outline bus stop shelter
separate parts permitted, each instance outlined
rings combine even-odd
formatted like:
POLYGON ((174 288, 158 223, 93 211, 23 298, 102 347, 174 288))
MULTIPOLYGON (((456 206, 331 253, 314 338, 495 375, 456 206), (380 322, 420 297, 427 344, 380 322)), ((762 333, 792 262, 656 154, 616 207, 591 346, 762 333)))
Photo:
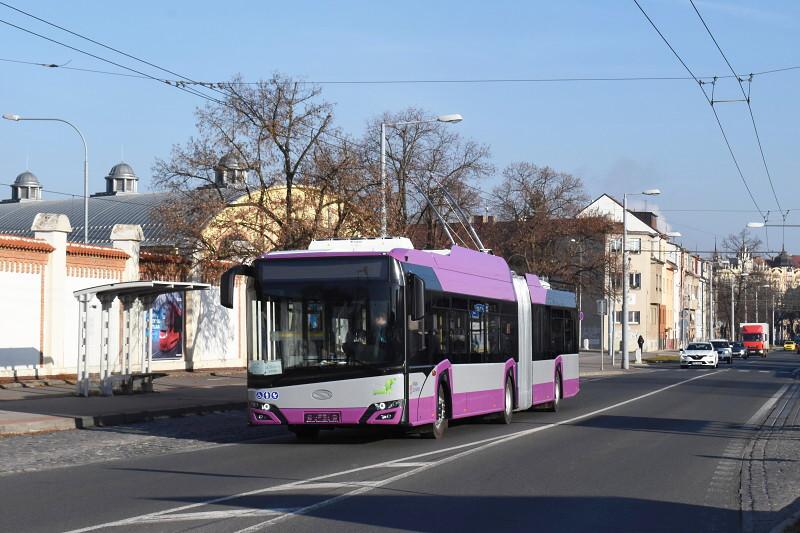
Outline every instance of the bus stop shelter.
POLYGON ((90 363, 88 355, 92 334, 89 313, 90 303, 95 297, 100 303, 100 321, 99 372, 100 394, 108 396, 113 395, 114 383, 131 384, 137 379, 142 380, 142 385, 151 384, 153 376, 151 372, 153 320, 152 306, 155 299, 162 294, 208 289, 211 285, 202 283, 153 281, 132 281, 115 283, 73 291, 79 307, 78 338, 79 343, 76 388, 77 395, 88 396, 90 392, 90 363), (120 303, 121 327, 119 342, 121 360, 118 372, 112 371, 111 315, 115 299, 120 303))

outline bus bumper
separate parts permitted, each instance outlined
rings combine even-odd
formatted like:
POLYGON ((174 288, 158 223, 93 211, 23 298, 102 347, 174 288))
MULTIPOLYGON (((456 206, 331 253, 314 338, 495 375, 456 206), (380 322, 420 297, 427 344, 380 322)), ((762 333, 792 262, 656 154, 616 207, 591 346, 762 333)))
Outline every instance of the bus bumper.
POLYGON ((258 402, 249 402, 248 417, 250 425, 301 425, 323 427, 342 427, 364 425, 398 425, 403 421, 403 400, 396 400, 387 402, 377 402, 365 408, 315 409, 297 408, 280 408, 274 405, 258 402))

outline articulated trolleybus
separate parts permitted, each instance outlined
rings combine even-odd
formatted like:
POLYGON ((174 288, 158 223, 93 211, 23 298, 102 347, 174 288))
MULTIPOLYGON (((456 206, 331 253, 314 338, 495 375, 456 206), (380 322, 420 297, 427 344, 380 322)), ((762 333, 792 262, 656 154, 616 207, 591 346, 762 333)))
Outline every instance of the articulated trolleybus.
POLYGON ((249 424, 284 424, 301 438, 314 438, 321 429, 365 425, 417 428, 440 439, 451 420, 495 413, 500 422, 509 423, 515 410, 525 410, 537 404, 555 411, 562 399, 574 396, 580 391, 575 293, 555 290, 532 274, 517 276, 500 257, 456 246, 448 250, 416 250, 407 238, 314 241, 308 250, 267 253, 249 265, 234 266, 222 275, 221 304, 232 308, 236 275, 247 277, 249 319, 248 408, 249 424))

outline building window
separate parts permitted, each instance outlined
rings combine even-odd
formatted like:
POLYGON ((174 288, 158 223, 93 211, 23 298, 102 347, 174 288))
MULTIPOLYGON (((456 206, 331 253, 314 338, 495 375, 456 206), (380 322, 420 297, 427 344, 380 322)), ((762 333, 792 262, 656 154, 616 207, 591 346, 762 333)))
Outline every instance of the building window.
MULTIPOLYGON (((629 323, 634 324, 639 324, 640 320, 640 311, 628 311, 628 319, 629 323)), ((615 323, 622 323, 622 311, 615 311, 615 323)))
POLYGON ((629 275, 629 287, 632 289, 641 289, 641 273, 635 272, 630 272, 629 275))

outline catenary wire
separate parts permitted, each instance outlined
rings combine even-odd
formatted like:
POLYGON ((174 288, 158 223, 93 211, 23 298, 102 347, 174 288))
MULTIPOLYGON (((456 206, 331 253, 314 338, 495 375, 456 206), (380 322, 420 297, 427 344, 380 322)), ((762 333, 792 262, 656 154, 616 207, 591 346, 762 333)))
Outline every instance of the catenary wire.
MULTIPOLYGON (((193 81, 183 75, 155 64, 149 61, 140 58, 81 34, 25 11, 0 0, 0 4, 8 8, 26 16, 82 39, 144 64, 180 78, 187 81, 193 81)), ((220 91, 214 90, 220 94, 225 94, 220 91)))
MULTIPOLYGON (((2 19, 0 19, 1 23, 50 42, 99 60, 113 65, 120 68, 131 71, 161 83, 167 83, 160 79, 135 69, 97 55, 51 38, 31 30, 2 19)), ((221 102, 211 97, 193 89, 181 87, 178 86, 177 88, 191 94, 219 103, 221 102)))
POLYGON ((715 107, 702 86, 701 82, 681 57, 642 7, 638 0, 632 0, 650 24, 681 64, 697 83, 711 109, 734 164, 752 202, 763 218, 764 214, 757 202, 754 196, 737 160, 715 107))
MULTIPOLYGON (((583 82, 615 82, 638 81, 684 81, 694 79, 689 76, 638 76, 616 77, 592 77, 580 76, 574 77, 515 78, 438 79, 372 80, 298 80, 298 84, 321 85, 382 85, 405 84, 493 84, 516 83, 560 83, 583 82)), ((106 75, 121 76, 142 79, 152 79, 150 76, 55 64, 51 64, 6 58, 0 58, 0 61, 43 67, 54 68, 106 75)), ((200 81, 184 78, 180 80, 163 78, 158 79, 166 84, 203 85, 209 88, 219 88, 228 85, 258 85, 258 81, 200 81)), ((739 74, 738 77, 759 76, 796 70, 800 70, 800 66, 789 66, 780 68, 758 71, 745 74, 739 74)), ((698 76, 698 80, 708 80, 734 78, 734 75, 705 75, 698 76)))
POLYGON ((783 210, 778 196, 776 192, 766 159, 752 108, 749 95, 745 92, 741 78, 736 73, 733 67, 695 4, 694 0, 690 0, 690 3, 722 57, 737 81, 748 108, 754 132, 765 171, 778 209, 782 212, 783 210))

